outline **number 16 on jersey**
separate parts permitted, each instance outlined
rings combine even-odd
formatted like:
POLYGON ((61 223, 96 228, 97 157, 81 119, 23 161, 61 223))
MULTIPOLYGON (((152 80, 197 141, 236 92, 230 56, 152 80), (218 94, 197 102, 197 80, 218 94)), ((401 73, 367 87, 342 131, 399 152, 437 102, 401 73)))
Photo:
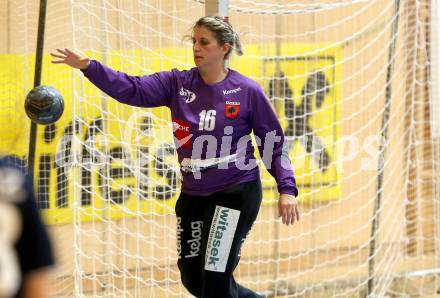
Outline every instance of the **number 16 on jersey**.
POLYGON ((199 123, 199 130, 204 131, 202 130, 209 131, 213 131, 215 128, 215 124, 216 110, 202 110, 201 113, 199 113, 200 118, 199 123))

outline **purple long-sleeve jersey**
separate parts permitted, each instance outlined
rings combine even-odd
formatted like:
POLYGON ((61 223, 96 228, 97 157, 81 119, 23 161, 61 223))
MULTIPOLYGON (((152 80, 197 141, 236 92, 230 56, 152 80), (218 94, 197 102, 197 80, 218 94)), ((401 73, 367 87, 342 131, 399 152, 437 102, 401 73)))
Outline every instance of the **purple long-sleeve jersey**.
POLYGON ((153 107, 166 106, 171 110, 174 138, 182 174, 182 192, 194 195, 206 195, 219 191, 236 184, 259 179, 259 171, 255 162, 254 151, 250 136, 253 129, 259 151, 268 170, 275 179, 279 193, 297 195, 298 191, 289 159, 283 150, 284 137, 280 124, 261 87, 254 81, 230 69, 224 81, 213 84, 204 83, 197 68, 183 71, 176 70, 164 71, 145 76, 130 76, 124 73, 112 70, 93 59, 84 74, 91 82, 107 94, 122 103, 140 107, 153 107))

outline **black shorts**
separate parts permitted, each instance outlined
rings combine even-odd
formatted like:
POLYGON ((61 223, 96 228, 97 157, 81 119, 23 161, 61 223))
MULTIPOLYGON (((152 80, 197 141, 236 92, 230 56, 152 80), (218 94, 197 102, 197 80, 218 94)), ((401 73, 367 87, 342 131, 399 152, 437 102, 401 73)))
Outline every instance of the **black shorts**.
POLYGON ((251 291, 241 286, 236 283, 232 274, 239 261, 240 249, 258 214, 262 198, 261 182, 257 180, 236 185, 222 191, 217 192, 207 196, 191 196, 182 192, 176 204, 178 265, 184 286, 196 297, 208 297, 212 298, 219 297, 262 297, 251 291))

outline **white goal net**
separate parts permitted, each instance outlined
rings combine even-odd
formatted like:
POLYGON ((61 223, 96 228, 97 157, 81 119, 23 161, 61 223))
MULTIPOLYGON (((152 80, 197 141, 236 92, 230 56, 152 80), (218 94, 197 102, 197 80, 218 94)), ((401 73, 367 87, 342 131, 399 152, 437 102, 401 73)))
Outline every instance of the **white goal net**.
MULTIPOLYGON (((439 221, 439 132, 434 130, 433 106, 440 100, 431 90, 431 0, 310 0, 296 1, 274 0, 229 0, 229 21, 240 34, 244 47, 244 57, 232 57, 229 66, 257 81, 270 99, 283 127, 300 193, 301 221, 292 227, 283 226, 277 216, 277 193, 274 181, 261 163, 264 200, 259 216, 243 247, 240 264, 235 273, 236 281, 269 297, 426 297, 440 292, 439 221)), ((175 204, 180 188, 180 174, 174 145, 169 111, 165 108, 141 109, 119 104, 90 84, 81 72, 48 64, 46 55, 43 67, 43 83, 57 88, 65 96, 66 108, 60 122, 38 129, 36 159, 36 189, 56 246, 59 263, 54 279, 54 297, 188 297, 188 293, 181 284, 177 266, 175 204)), ((205 14, 206 1, 186 0, 61 0, 48 2, 44 52, 60 47, 70 47, 115 69, 134 75, 142 75, 173 68, 186 69, 194 67, 191 44, 183 39, 197 19, 205 14)), ((36 1, 11 0, 9 5, 26 2, 27 11, 37 9, 36 1)), ((34 49, 32 40, 19 55, 29 56, 34 49)), ((11 45, 30 36, 11 37, 11 45)), ((0 87, 0 94, 6 94, 8 86, 0 87)), ((30 27, 30 21, 16 20, 30 27)), ((6 55, 16 54, 11 49, 6 55)))

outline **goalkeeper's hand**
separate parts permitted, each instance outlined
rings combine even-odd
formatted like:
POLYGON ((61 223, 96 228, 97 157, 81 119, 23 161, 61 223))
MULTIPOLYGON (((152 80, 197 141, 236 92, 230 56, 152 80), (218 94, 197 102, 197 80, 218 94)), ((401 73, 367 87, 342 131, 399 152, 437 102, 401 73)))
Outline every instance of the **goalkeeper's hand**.
POLYGON ((282 219, 283 224, 290 225, 294 223, 295 221, 299 221, 300 216, 299 212, 298 203, 296 197, 292 195, 288 194, 280 194, 278 205, 279 217, 283 218, 282 219))
POLYGON ((64 49, 59 49, 58 47, 57 52, 53 52, 49 54, 53 57, 57 58, 59 58, 51 61, 51 62, 55 64, 66 64, 74 68, 85 70, 89 66, 90 60, 90 59, 86 57, 82 57, 82 56, 66 48, 64 49))

